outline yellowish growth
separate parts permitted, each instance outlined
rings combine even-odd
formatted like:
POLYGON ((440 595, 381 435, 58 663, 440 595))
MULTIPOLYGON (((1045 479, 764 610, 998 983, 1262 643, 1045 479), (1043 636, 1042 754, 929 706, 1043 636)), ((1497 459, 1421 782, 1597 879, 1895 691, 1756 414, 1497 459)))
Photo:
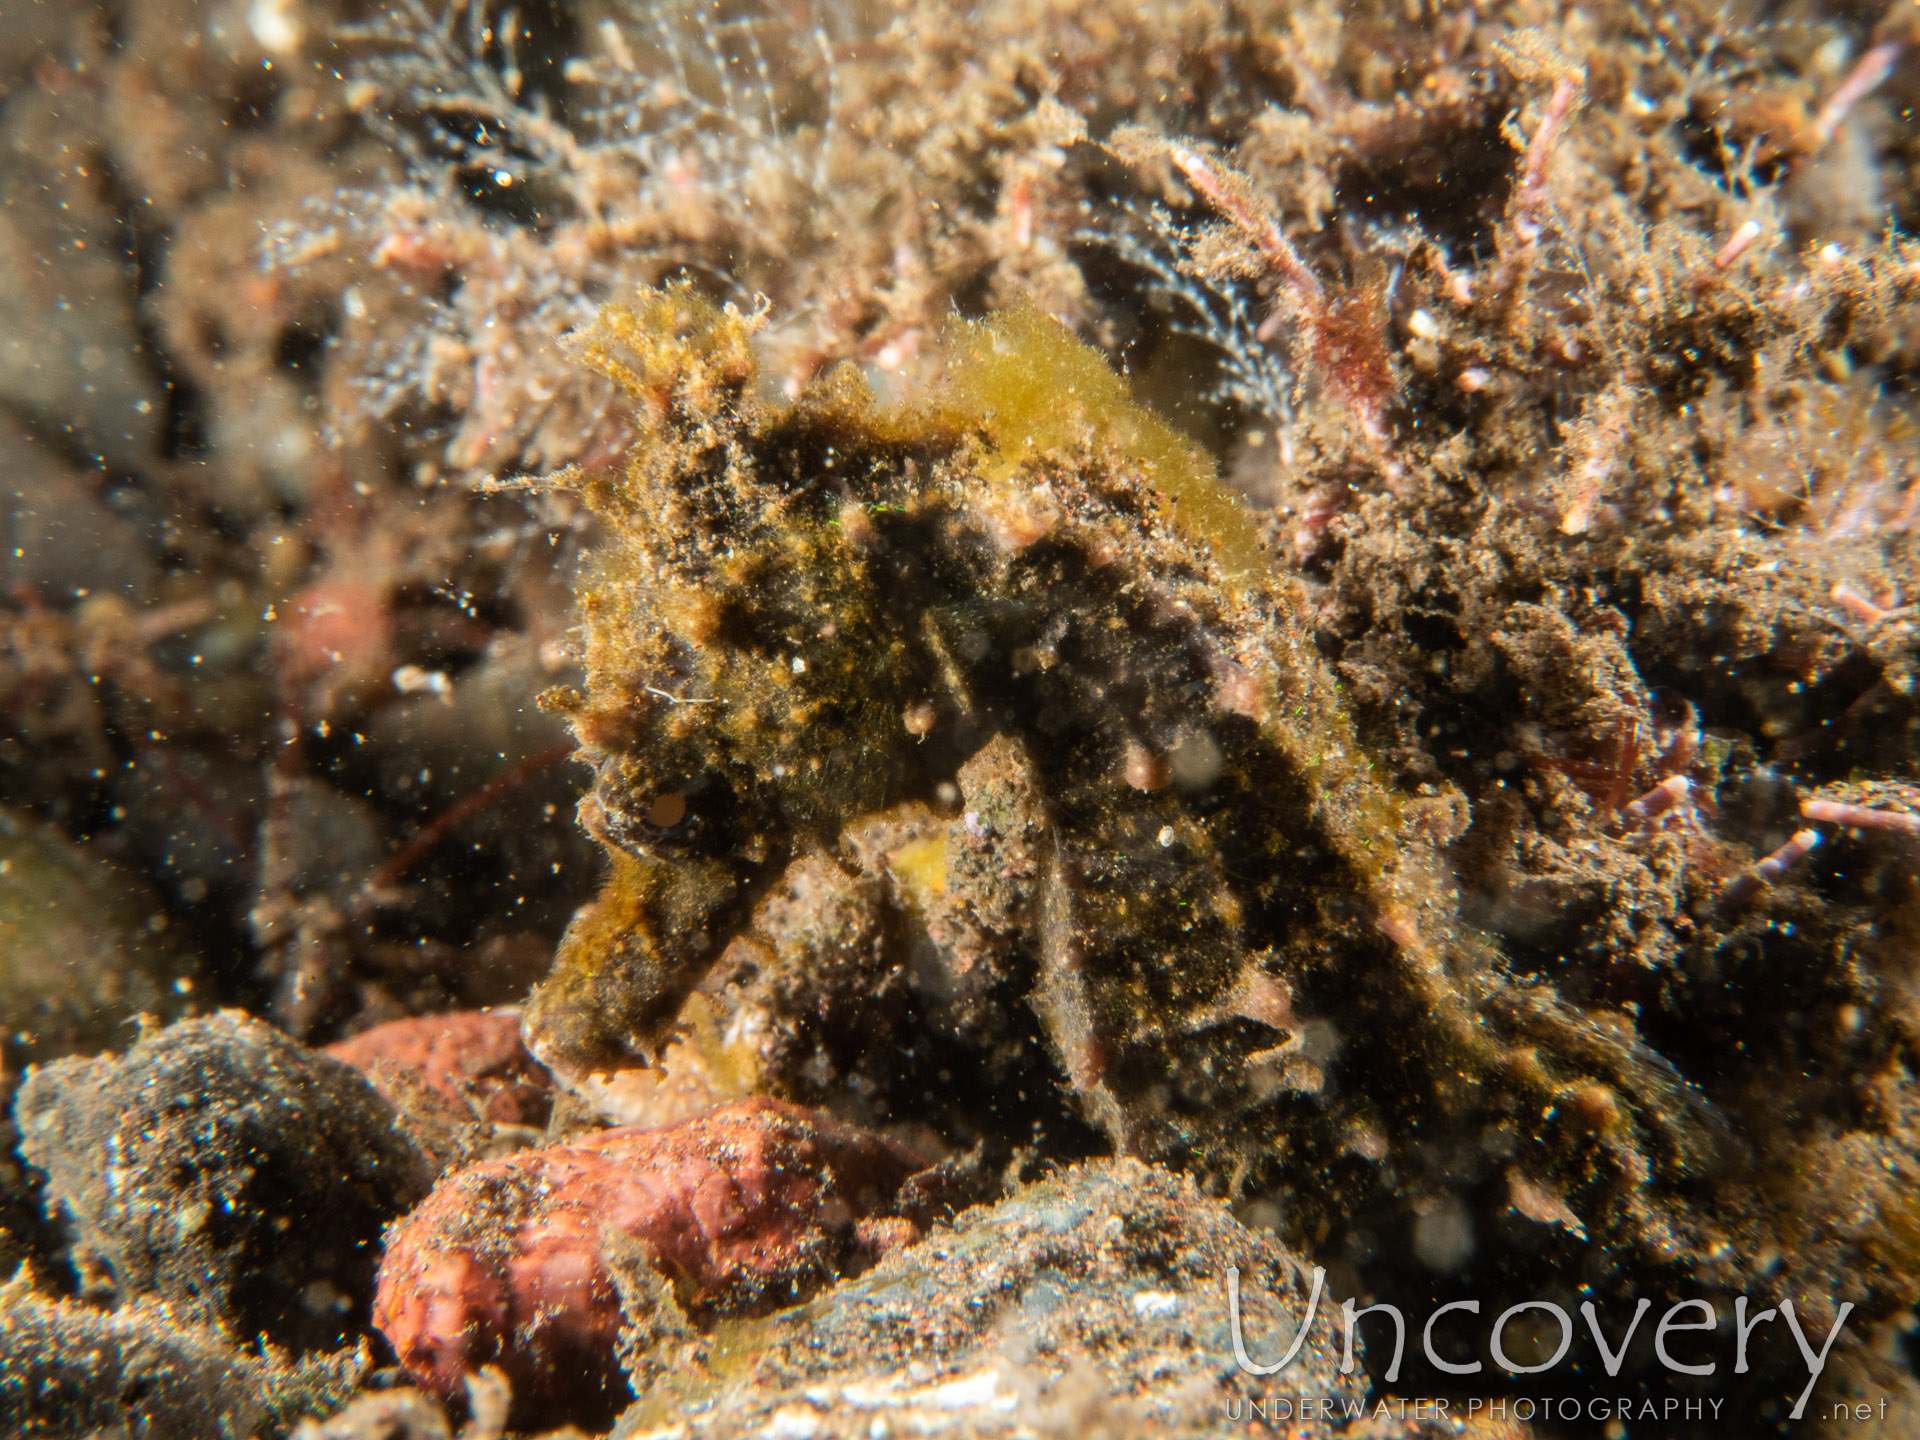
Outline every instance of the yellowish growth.
POLYGON ((764 314, 743 315, 734 305, 716 306, 681 281, 663 289, 641 288, 632 304, 611 303, 602 306, 593 322, 562 341, 578 360, 616 383, 643 408, 637 439, 626 459, 627 476, 585 475, 573 468, 554 478, 579 485, 590 504, 606 518, 620 516, 644 488, 631 482, 634 475, 669 467, 672 458, 661 450, 663 441, 696 449, 718 443, 750 406, 749 388, 758 369, 751 338, 764 322, 764 314))
POLYGON ((983 469, 988 479, 1003 479, 1029 458, 1053 449, 1067 451, 1090 445, 1108 449, 1138 464, 1165 501, 1171 518, 1188 537, 1209 546, 1224 571, 1243 575, 1263 573, 1268 560, 1240 501, 1219 479, 1205 451, 1133 399, 1126 382, 1099 352, 1079 342, 1063 324, 1025 304, 982 320, 955 324, 948 336, 948 371, 938 407, 967 418, 986 431, 999 455, 983 469))
POLYGON ((603 306, 592 323, 567 339, 577 358, 649 405, 657 422, 671 406, 696 419, 712 417, 733 406, 756 369, 750 339, 763 322, 762 315, 743 316, 734 306, 717 307, 682 281, 662 289, 641 289, 634 305, 611 303, 603 306))
POLYGON ((924 909, 929 901, 944 894, 947 888, 946 837, 937 835, 909 842, 888 855, 888 868, 913 903, 924 909))
POLYGON ((717 1022, 712 1003, 698 993, 689 996, 678 1017, 681 1035, 676 1045, 696 1055, 706 1071, 709 1085, 716 1095, 735 1096, 755 1093, 761 1082, 758 1052, 749 1040, 738 1038, 730 1039, 717 1022))

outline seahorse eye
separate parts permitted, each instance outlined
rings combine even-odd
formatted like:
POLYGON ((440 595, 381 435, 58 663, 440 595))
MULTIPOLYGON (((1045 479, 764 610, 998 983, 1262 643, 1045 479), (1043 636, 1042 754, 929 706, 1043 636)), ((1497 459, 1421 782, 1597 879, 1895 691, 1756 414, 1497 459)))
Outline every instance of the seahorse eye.
POLYGON ((649 826, 665 831, 678 827, 687 818, 688 806, 686 795, 677 791, 660 793, 653 798, 646 813, 646 822, 649 826))

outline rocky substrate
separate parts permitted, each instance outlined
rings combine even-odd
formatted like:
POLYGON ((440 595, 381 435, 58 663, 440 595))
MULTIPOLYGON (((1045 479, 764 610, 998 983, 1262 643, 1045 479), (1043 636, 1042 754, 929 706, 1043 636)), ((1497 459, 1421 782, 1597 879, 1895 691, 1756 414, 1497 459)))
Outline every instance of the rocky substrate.
MULTIPOLYGON (((412 1123, 357 1070, 236 1011, 153 1030, 122 1055, 63 1060, 29 1070, 15 1105, 20 1144, 61 1241, 0 1295, 0 1428, 34 1439, 300 1435, 305 1440, 361 1440, 535 1432, 739 1436, 1217 1433, 1229 1408, 1267 1398, 1268 1384, 1235 1368, 1225 1275, 1237 1271, 1255 1348, 1287 1344, 1308 1303, 1308 1265, 1174 1173, 1128 1160, 1076 1166, 969 1209, 967 1168, 781 1101, 737 1100, 661 1128, 613 1127, 542 1141, 519 1118, 487 1119, 503 1092, 488 1076, 537 1074, 525 1056, 489 1054, 481 1078, 459 1076, 460 1053, 402 1029, 351 1050, 392 1087, 408 1067, 415 1089, 468 1107, 468 1124, 508 1154, 450 1161, 415 1143, 412 1123)), ((1322 1306, 1284 1387, 1339 1416, 1301 1434, 1416 1435, 1428 1430, 1368 1409, 1365 1367, 1343 1365, 1332 1308, 1322 1306)), ((427 1037, 490 1032, 485 1017, 455 1016, 427 1037)))

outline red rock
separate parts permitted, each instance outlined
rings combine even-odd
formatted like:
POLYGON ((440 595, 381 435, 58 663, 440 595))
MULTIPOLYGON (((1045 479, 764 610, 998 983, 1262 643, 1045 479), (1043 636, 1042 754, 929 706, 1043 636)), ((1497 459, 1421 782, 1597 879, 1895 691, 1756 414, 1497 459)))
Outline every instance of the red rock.
POLYGON ((551 1104, 552 1078, 522 1046, 518 1010, 500 1009, 414 1017, 388 1022, 327 1047, 325 1053, 364 1072, 381 1089, 380 1071, 387 1066, 413 1071, 429 1089, 462 1107, 471 1100, 489 1120, 502 1123, 544 1125, 551 1104))
POLYGON ((861 1223, 886 1211, 905 1180, 927 1162, 898 1144, 782 1102, 750 1098, 666 1128, 605 1130, 566 1144, 472 1166, 441 1181, 424 1203, 391 1230, 379 1275, 373 1319, 417 1382, 449 1398, 482 1366, 498 1364, 512 1383, 517 1405, 592 1403, 620 1386, 616 1351, 623 1316, 604 1237, 610 1232, 643 1244, 694 1320, 788 1304, 872 1255, 872 1242, 889 1228, 861 1223))

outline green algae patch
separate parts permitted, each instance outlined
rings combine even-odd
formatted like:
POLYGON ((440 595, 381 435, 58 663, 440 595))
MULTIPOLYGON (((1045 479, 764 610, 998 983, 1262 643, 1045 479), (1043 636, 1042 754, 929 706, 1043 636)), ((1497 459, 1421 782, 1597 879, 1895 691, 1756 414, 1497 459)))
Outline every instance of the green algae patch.
POLYGON ((1133 398, 1127 383, 1098 351, 1078 341, 1065 325, 1025 304, 975 322, 956 322, 946 336, 947 375, 935 405, 973 420, 990 436, 998 456, 985 470, 990 477, 1009 475, 1033 455, 1097 444, 1140 465, 1176 524, 1193 539, 1210 546, 1223 571, 1254 576, 1267 570, 1268 559, 1240 500, 1218 478, 1211 460, 1199 446, 1133 398))

